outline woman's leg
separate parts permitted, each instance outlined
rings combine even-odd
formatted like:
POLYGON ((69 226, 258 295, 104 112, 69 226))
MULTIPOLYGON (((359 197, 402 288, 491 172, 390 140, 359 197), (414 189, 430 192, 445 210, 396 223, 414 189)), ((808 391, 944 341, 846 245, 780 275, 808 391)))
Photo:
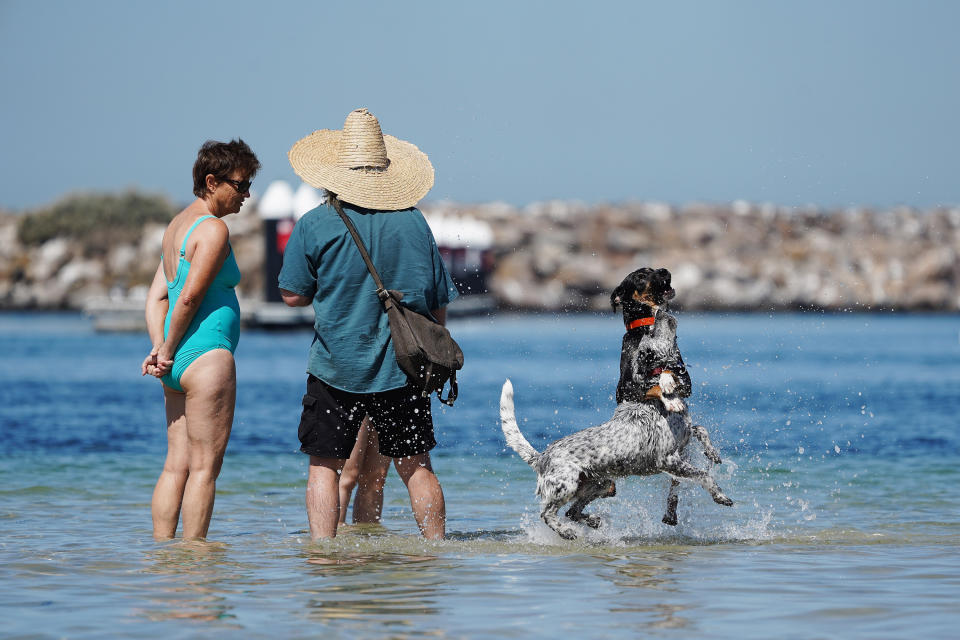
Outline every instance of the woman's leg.
MULTIPOLYGON (((361 473, 367 451, 368 433, 371 429, 369 418, 363 418, 357 439, 349 458, 344 465, 339 478, 339 524, 344 524, 349 506, 351 495, 361 473)), ((357 504, 354 504, 354 521, 357 522, 356 517, 357 504)))
POLYGON ((353 523, 379 523, 382 517, 383 497, 383 491, 387 475, 389 471, 391 459, 380 454, 376 431, 370 422, 369 418, 365 418, 361 432, 361 436, 366 432, 365 454, 362 460, 359 473, 359 481, 353 507, 353 523))
POLYGON ((164 465, 153 494, 151 507, 154 539, 165 540, 175 537, 183 495, 189 469, 189 450, 184 410, 185 406, 185 395, 181 392, 164 387, 167 427, 168 449, 164 465))
POLYGON ((235 363, 232 353, 225 349, 215 349, 204 354, 191 363, 180 379, 186 394, 185 409, 187 438, 189 449, 189 472, 183 494, 182 508, 183 538, 206 538, 214 504, 216 483, 231 430, 235 407, 236 385, 235 363))

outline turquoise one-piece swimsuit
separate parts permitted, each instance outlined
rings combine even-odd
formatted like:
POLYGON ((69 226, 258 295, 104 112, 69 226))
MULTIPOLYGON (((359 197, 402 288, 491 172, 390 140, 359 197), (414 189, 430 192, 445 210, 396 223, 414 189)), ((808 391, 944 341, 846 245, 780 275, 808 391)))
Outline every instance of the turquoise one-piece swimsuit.
MULTIPOLYGON (((226 259, 210 285, 188 328, 176 349, 172 370, 161 379, 167 387, 183 392, 180 380, 186 369, 201 355, 215 349, 227 349, 233 354, 239 341, 240 313, 235 287, 240 281, 241 275, 231 247, 226 259)), ((207 215, 198 219, 189 229, 183 241, 175 278, 172 282, 167 282, 169 306, 164 325, 164 338, 168 335, 173 310, 186 281, 190 266, 185 257, 185 251, 190 234, 202 221, 215 216, 207 215)))

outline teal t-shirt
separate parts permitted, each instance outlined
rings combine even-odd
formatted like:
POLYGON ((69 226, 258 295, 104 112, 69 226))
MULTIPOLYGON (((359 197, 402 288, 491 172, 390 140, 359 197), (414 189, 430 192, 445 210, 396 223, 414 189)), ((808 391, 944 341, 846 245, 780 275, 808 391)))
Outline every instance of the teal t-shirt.
MULTIPOLYGON (((313 299, 315 335, 310 350, 307 371, 332 387, 354 393, 380 392, 403 387, 409 381, 396 362, 386 313, 376 294, 376 287, 352 237, 333 207, 323 204, 307 213, 297 222, 286 246, 278 282, 280 288, 313 299)), ((420 211, 415 208, 397 211, 371 211, 343 203, 343 210, 356 227, 386 288, 403 292, 403 306, 424 314, 444 307, 459 294, 441 258, 431 231, 420 211)))

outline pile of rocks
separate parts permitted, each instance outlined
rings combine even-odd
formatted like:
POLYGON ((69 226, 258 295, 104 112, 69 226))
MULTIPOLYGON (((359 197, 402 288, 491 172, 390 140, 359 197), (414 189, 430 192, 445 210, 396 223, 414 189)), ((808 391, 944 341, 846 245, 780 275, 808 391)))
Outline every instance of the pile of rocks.
MULTIPOLYGON (((146 227, 139 242, 105 247, 92 247, 83 242, 62 238, 54 238, 38 246, 25 246, 19 241, 17 231, 18 215, 0 212, 0 309, 82 309, 87 301, 96 298, 143 298, 159 264, 163 225, 152 224, 146 227)), ((263 245, 260 218, 251 210, 227 219, 236 256, 244 276, 240 289, 241 296, 258 297, 262 295, 263 279, 263 245)))
POLYGON ((568 201, 535 204, 520 210, 504 205, 474 206, 470 213, 490 223, 495 232, 496 268, 489 287, 503 305, 519 309, 609 309, 609 293, 630 270, 643 266, 667 267, 672 272, 678 296, 675 306, 688 309, 769 310, 816 308, 835 310, 960 310, 960 208, 920 211, 908 208, 877 211, 860 208, 831 211, 779 207, 739 202, 724 206, 696 204, 678 207, 657 203, 589 206, 568 201))
MULTIPOLYGON (((444 215, 486 222, 492 229, 493 270, 488 280, 489 289, 502 307, 523 310, 609 310, 609 293, 628 272, 642 265, 671 269, 678 295, 675 306, 688 309, 775 310, 811 308, 838 310, 960 310, 960 207, 925 211, 903 208, 880 211, 858 208, 830 211, 747 204, 673 206, 657 203, 590 205, 573 202, 545 202, 520 209, 499 203, 472 206, 438 203, 423 205, 428 216, 444 215)), ((81 308, 90 297, 134 291, 149 284, 158 263, 162 226, 147 227, 139 244, 104 247, 98 252, 59 237, 36 247, 24 247, 16 238, 17 215, 0 213, 0 308, 81 308)), ((262 222, 252 207, 226 219, 231 228, 231 240, 244 277, 239 293, 252 300, 264 297, 262 222)))

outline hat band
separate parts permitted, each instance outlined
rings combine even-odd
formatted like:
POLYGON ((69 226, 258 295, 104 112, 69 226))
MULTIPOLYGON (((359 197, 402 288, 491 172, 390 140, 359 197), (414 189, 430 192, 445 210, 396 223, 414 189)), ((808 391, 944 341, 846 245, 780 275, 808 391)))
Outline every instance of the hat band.
POLYGON ((352 171, 360 171, 365 172, 381 173, 387 171, 390 163, 388 158, 385 165, 363 165, 347 167, 352 171))

